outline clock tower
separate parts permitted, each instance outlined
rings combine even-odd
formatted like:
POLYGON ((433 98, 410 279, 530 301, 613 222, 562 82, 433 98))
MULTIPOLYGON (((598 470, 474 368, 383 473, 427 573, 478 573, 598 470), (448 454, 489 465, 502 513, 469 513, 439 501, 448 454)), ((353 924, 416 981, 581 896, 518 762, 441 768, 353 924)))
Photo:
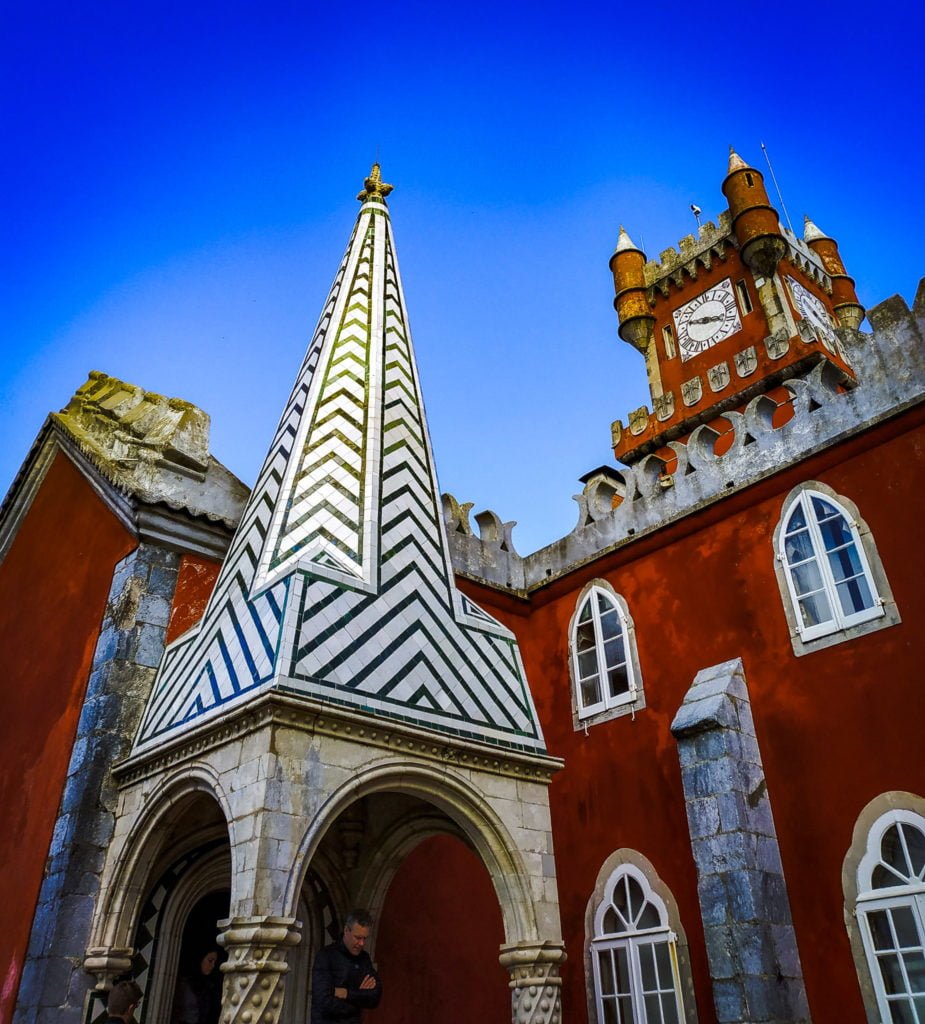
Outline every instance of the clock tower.
POLYGON ((723 413, 742 409, 756 394, 767 393, 780 404, 779 421, 787 418, 789 393, 779 385, 788 378, 804 376, 820 362, 826 363, 838 385, 850 389, 857 382, 838 335, 838 328, 857 329, 865 314, 834 242, 807 218, 802 240, 782 225, 768 197, 762 174, 731 149, 728 170, 721 188, 730 206, 719 217, 680 241, 679 248, 663 251, 658 261, 648 260, 622 226, 610 266, 613 274, 620 336, 644 354, 653 408, 642 407, 629 414, 627 427, 619 420, 613 424, 615 458, 629 465, 654 451, 671 461, 670 441, 684 441, 699 424, 708 423, 717 433, 717 451, 730 426, 723 413))

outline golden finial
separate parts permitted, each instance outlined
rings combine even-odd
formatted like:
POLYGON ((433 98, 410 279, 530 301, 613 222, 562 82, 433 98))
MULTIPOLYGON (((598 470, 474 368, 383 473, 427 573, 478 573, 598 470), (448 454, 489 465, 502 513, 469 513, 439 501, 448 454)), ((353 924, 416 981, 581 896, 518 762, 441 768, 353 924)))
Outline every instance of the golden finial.
POLYGON ((390 194, 393 189, 393 185, 382 182, 381 177, 380 164, 377 162, 372 165, 370 175, 364 180, 364 190, 357 195, 357 199, 362 202, 372 198, 378 197, 383 199, 390 194))

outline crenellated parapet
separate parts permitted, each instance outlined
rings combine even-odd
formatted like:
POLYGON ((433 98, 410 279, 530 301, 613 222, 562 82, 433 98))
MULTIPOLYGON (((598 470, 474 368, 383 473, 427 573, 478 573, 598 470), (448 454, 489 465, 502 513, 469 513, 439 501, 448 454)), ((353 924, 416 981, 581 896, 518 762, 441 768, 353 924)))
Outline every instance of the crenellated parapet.
POLYGON ((674 465, 652 452, 628 467, 603 467, 582 477, 583 491, 575 497, 579 510, 577 526, 564 538, 524 558, 503 549, 497 534, 490 530, 475 537, 468 523, 469 506, 444 498, 453 561, 457 571, 505 588, 528 591, 570 571, 583 562, 634 541, 728 496, 925 401, 925 282, 923 278, 912 310, 898 295, 868 311, 873 334, 842 330, 839 338, 858 374, 859 385, 846 391, 828 364, 820 363, 804 377, 783 379, 794 415, 784 425, 776 425, 777 402, 765 394, 755 395, 740 411, 725 412, 733 436, 723 435, 730 447, 721 454, 716 453, 717 432, 707 424, 699 425, 684 443, 670 442, 674 465))
POLYGON ((793 265, 797 267, 815 282, 828 294, 832 294, 832 279, 827 272, 820 256, 810 246, 805 239, 800 238, 788 228, 781 225, 781 232, 786 244, 785 258, 793 265))
POLYGON ((696 281, 700 268, 710 270, 716 260, 725 261, 728 250, 737 246, 731 228, 731 218, 728 210, 719 215, 717 224, 711 221, 706 222, 700 226, 697 236, 689 235, 681 239, 678 249, 669 248, 661 252, 659 260, 649 260, 644 267, 646 285, 653 291, 657 290, 667 297, 672 282, 679 288, 683 287, 685 275, 696 281))
POLYGON ((473 532, 469 516, 474 503, 460 503, 448 492, 441 496, 445 524, 454 568, 457 572, 478 577, 484 577, 486 568, 490 568, 491 580, 513 590, 522 590, 524 586, 523 560, 513 547, 512 532, 516 522, 505 522, 493 511, 485 510, 475 515, 478 537, 473 532))

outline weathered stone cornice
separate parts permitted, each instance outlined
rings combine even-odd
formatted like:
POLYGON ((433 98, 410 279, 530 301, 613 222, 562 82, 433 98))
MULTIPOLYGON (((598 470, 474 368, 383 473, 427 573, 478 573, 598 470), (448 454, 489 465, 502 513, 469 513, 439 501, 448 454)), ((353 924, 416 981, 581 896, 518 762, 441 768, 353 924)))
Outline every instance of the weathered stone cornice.
POLYGON ((267 727, 280 727, 362 742, 365 746, 418 757, 428 761, 548 784, 554 774, 563 764, 562 760, 551 756, 517 752, 435 731, 429 732, 385 719, 377 719, 341 706, 323 704, 310 698, 292 696, 275 691, 264 694, 245 706, 229 712, 220 719, 206 722, 158 748, 126 759, 113 769, 113 776, 120 785, 128 785, 194 758, 205 752, 267 727))

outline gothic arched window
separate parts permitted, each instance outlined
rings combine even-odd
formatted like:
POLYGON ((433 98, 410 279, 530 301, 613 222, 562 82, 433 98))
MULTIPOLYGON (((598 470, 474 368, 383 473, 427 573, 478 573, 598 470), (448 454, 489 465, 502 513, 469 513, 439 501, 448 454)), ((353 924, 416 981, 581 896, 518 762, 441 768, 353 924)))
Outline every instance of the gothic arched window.
POLYGON ((624 864, 615 870, 606 883, 602 900, 595 913, 591 953, 598 1024, 676 1024, 685 1019, 681 1002, 676 935, 668 928, 668 915, 664 901, 652 888, 643 872, 631 864, 624 864))
POLYGON ((823 484, 815 483, 799 487, 786 504, 776 534, 778 571, 788 618, 791 623, 795 653, 800 654, 900 621, 870 532, 851 503, 837 496, 823 484))
POLYGON ((602 581, 597 581, 583 593, 572 621, 570 641, 572 678, 574 687, 576 719, 579 723, 606 712, 618 713, 621 708, 628 710, 641 706, 638 663, 633 626, 625 601, 602 581))
POLYGON ((866 956, 880 1013, 883 1020, 925 1024, 925 819, 911 810, 891 810, 877 819, 869 833, 867 851, 858 868, 858 891, 856 909, 866 956))

